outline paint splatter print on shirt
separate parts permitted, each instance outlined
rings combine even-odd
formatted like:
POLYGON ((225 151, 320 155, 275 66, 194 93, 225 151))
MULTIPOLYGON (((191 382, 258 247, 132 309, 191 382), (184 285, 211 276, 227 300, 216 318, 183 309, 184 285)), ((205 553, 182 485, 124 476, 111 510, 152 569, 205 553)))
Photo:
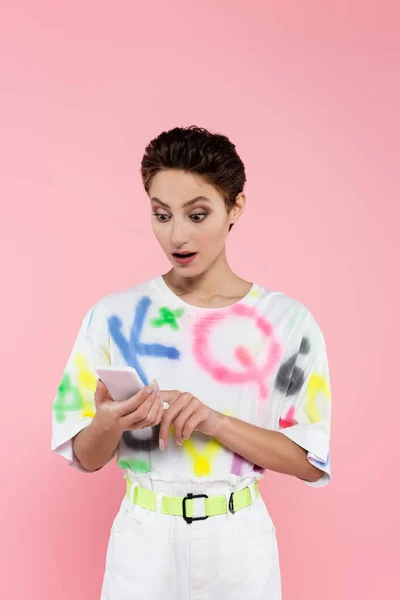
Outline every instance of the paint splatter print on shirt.
MULTIPOLYGON (((161 275, 126 290, 105 296, 88 311, 83 320, 53 401, 53 425, 52 450, 67 458, 71 465, 83 471, 72 451, 72 438, 92 421, 95 415, 94 394, 97 378, 96 367, 106 365, 135 367, 145 385, 155 378, 162 389, 174 389, 189 392, 214 409, 261 427, 279 431, 308 451, 308 460, 324 471, 323 477, 316 483, 305 482, 313 486, 326 485, 330 479, 330 439, 331 395, 326 347, 323 335, 310 310, 301 303, 280 292, 269 291, 256 284, 242 300, 231 306, 220 308, 200 308, 188 304, 171 291, 161 275)), ((239 477, 263 470, 222 445, 217 440, 196 432, 179 447, 171 435, 165 452, 158 449, 158 427, 140 430, 124 432, 116 453, 117 464, 125 471, 179 479, 239 477)))

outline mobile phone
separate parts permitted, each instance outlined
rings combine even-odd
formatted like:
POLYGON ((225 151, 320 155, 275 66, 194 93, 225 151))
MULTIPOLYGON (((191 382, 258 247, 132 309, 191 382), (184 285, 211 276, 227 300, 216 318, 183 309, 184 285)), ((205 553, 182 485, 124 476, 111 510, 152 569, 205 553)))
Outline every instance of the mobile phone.
MULTIPOLYGON (((133 367, 129 366, 115 367, 117 366, 104 366, 95 368, 97 373, 106 386, 111 397, 116 401, 122 401, 128 399, 139 391, 145 386, 137 372, 133 367)), ((164 408, 169 408, 168 404, 164 402, 164 408)))
POLYGON ((135 394, 144 387, 144 384, 137 372, 133 367, 129 366, 115 367, 117 366, 104 366, 95 368, 97 373, 106 386, 111 397, 116 401, 126 400, 135 394))

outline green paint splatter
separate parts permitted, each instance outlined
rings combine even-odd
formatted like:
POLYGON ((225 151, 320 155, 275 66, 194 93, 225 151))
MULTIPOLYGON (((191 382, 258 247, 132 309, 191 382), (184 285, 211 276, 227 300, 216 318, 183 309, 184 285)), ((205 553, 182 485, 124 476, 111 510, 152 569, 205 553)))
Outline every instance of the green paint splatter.
POLYGON ((123 469, 130 469, 136 472, 143 473, 147 473, 151 472, 151 468, 149 464, 144 460, 132 459, 120 459, 117 465, 123 469))
POLYGON ((55 417, 58 422, 64 422, 66 417, 66 412, 82 410, 83 404, 83 398, 78 387, 72 384, 71 378, 68 373, 64 373, 61 383, 58 389, 57 396, 53 404, 52 408, 55 414, 55 417))
POLYGON ((179 331, 179 325, 177 320, 183 316, 184 312, 184 308, 179 308, 174 311, 166 307, 161 307, 159 310, 160 317, 151 320, 152 327, 160 328, 166 325, 171 327, 175 331, 179 331))

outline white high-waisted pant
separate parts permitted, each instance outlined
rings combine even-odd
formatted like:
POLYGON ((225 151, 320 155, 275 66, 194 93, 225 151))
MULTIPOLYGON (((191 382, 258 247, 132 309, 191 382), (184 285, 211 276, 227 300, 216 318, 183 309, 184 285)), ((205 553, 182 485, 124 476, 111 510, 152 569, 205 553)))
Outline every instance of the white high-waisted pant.
MULTIPOLYGON (((262 497, 253 495, 253 501, 250 506, 239 510, 234 514, 228 513, 188 524, 182 517, 167 515, 145 509, 131 503, 125 494, 112 526, 107 552, 101 600, 281 600, 281 582, 278 549, 274 525, 262 497)), ((130 480, 144 487, 169 495, 184 496, 188 493, 214 495, 227 495, 255 481, 249 478, 233 489, 229 483, 223 481, 203 482, 169 482, 149 477, 135 481, 135 475, 129 474, 130 480)), ((203 500, 199 499, 195 501, 196 515, 204 514, 203 500)))

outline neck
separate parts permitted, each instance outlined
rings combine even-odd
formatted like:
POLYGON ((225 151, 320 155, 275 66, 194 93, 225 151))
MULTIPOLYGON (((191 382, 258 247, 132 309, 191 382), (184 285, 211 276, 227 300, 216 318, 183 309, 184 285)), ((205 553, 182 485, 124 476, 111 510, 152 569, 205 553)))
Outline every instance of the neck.
POLYGON ((204 299, 212 298, 216 296, 231 297, 245 295, 248 289, 251 284, 237 276, 229 266, 224 249, 211 266, 204 272, 194 277, 186 277, 179 274, 173 267, 164 277, 169 286, 176 291, 178 295, 192 294, 204 299))

